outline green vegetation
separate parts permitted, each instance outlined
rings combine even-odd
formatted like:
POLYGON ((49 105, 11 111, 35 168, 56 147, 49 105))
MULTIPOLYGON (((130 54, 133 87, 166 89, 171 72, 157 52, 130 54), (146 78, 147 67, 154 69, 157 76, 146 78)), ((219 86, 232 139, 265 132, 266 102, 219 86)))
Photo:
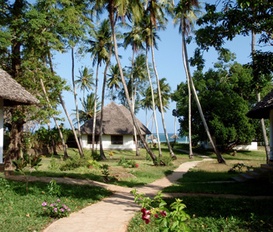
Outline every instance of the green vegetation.
MULTIPOLYGON (((183 210, 191 217, 186 223, 190 231, 252 231, 270 231, 273 229, 272 218, 272 210, 273 204, 272 200, 267 197, 273 197, 271 173, 263 174, 259 180, 245 182, 241 183, 231 182, 231 178, 239 174, 239 172, 229 172, 229 170, 238 164, 243 164, 255 168, 260 167, 260 164, 265 163, 264 151, 256 151, 254 152, 239 152, 234 156, 224 153, 224 157, 227 161, 227 165, 220 164, 215 160, 206 161, 199 164, 193 169, 188 172, 181 178, 177 184, 164 189, 163 193, 191 193, 186 196, 181 195, 180 198, 187 207, 183 210), (263 196, 259 198, 251 198, 251 196, 263 196), (221 194, 231 194, 230 196, 221 194), (205 193, 205 196, 200 195, 205 193)), ((161 231, 156 221, 151 216, 151 222, 147 225, 141 218, 141 213, 137 213, 130 223, 128 230, 130 232, 156 232, 161 231)), ((165 198, 164 200, 170 205, 175 199, 165 198)), ((247 171, 242 169, 243 172, 247 171)))
POLYGON ((41 165, 38 170, 35 170, 28 173, 31 175, 38 176, 61 177, 68 177, 82 179, 89 179, 104 182, 107 180, 108 183, 124 186, 131 187, 137 186, 153 182, 155 180, 165 176, 166 174, 170 174, 178 165, 188 160, 188 156, 184 152, 176 151, 177 159, 172 162, 167 150, 162 147, 163 155, 162 159, 166 166, 155 166, 147 155, 144 149, 140 149, 140 156, 136 156, 133 151, 105 151, 105 154, 108 159, 103 161, 97 161, 92 158, 90 154, 85 153, 85 159, 80 159, 76 151, 68 148, 69 159, 65 160, 60 157, 55 156, 49 157, 43 157, 41 165), (104 165, 108 165, 108 171, 105 167, 104 165), (105 176, 107 170, 107 179, 105 176))
POLYGON ((60 189, 56 193, 56 186, 54 188, 54 184, 47 184, 39 182, 29 183, 28 193, 26 191, 24 183, 6 180, 0 177, 0 232, 23 231, 40 231, 54 221, 54 215, 49 216, 44 212, 42 204, 44 202, 48 202, 52 203, 58 201, 58 198, 64 204, 68 206, 71 211, 69 212, 75 212, 111 194, 109 191, 98 187, 90 186, 80 186, 74 185, 73 188, 69 185, 65 184, 61 184, 57 185, 60 189))
MULTIPOLYGON (((187 222, 187 226, 189 227, 189 231, 200 232, 212 232, 222 231, 227 232, 232 231, 241 232, 268 231, 272 231, 273 227, 272 220, 272 210, 273 204, 272 199, 255 200, 249 199, 226 199, 215 197, 183 197, 183 202, 187 207, 184 211, 192 217, 187 222)), ((128 232, 156 232, 160 231, 158 225, 153 221, 147 225, 146 225, 141 218, 141 213, 137 213, 129 225, 128 232)), ((173 202, 173 199, 169 199, 169 203, 173 202)))

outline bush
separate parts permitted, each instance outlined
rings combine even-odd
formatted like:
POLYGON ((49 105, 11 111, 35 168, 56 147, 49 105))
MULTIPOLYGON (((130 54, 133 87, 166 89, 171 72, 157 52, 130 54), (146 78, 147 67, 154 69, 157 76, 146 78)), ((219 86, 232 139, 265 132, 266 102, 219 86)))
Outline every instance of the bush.
POLYGON ((60 199, 57 199, 55 202, 51 203, 49 203, 45 201, 42 204, 43 210, 45 215, 47 215, 53 218, 59 218, 66 217, 68 216, 70 212, 70 208, 64 204, 62 204, 60 199))
POLYGON ((76 159, 70 158, 72 159, 67 159, 65 162, 60 168, 61 171, 66 171, 75 169, 81 167, 87 167, 89 162, 84 159, 79 159, 81 158, 76 159))
POLYGON ((148 225, 152 220, 156 224, 159 231, 170 232, 187 231, 188 228, 186 222, 190 217, 184 210, 187 206, 181 202, 183 200, 177 199, 167 207, 167 203, 163 200, 161 191, 153 198, 147 197, 143 194, 139 194, 135 189, 131 192, 133 193, 135 202, 141 206, 142 220, 148 225))
POLYGON ((119 160, 118 165, 119 165, 125 168, 132 168, 137 167, 136 162, 137 161, 131 160, 127 160, 123 157, 119 160))

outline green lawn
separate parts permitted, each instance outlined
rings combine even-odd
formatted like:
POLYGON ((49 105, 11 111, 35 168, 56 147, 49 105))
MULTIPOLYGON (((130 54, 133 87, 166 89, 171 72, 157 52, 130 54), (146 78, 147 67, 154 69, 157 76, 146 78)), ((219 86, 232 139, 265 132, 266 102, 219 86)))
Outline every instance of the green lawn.
MULTIPOLYGON (((90 179, 100 181, 106 181, 101 165, 108 165, 109 183, 132 187, 149 183, 170 173, 181 163, 202 159, 196 155, 191 161, 183 151, 184 147, 177 146, 175 152, 177 156, 177 160, 170 162, 168 151, 163 147, 163 156, 161 160, 170 165, 162 166, 155 166, 149 158, 144 150, 141 150, 141 156, 136 156, 134 152, 122 151, 111 151, 115 153, 110 156, 110 152, 106 152, 107 160, 98 162, 93 160, 89 151, 85 153, 86 159, 80 160, 75 150, 69 149, 70 160, 64 161, 61 156, 55 157, 43 157, 41 166, 36 170, 26 170, 27 174, 39 176, 66 177, 65 176, 83 179, 90 179)), ((75 186, 60 184, 61 192, 60 196, 51 195, 49 183, 29 183, 28 192, 25 183, 4 180, 2 175, 0 179, 0 231, 16 232, 21 231, 40 231, 54 220, 43 213, 42 201, 53 202, 58 198, 64 203, 71 208, 71 211, 76 211, 107 196, 112 193, 100 188, 87 186, 75 186)), ((263 199, 259 200, 247 199, 230 199, 210 197, 194 197, 182 197, 182 201, 187 205, 186 212, 192 217, 187 223, 191 231, 272 231, 272 218, 273 200, 263 199)), ((236 194, 253 196, 260 195, 273 196, 271 183, 267 177, 263 181, 246 183, 229 183, 231 177, 237 174, 227 172, 236 164, 243 163, 247 166, 258 167, 265 162, 264 151, 255 152, 238 152, 235 157, 224 153, 227 164, 218 164, 215 156, 209 152, 205 153, 214 160, 203 162, 183 176, 179 183, 165 189, 164 192, 193 193, 236 194)), ((145 225, 138 213, 130 224, 129 231, 159 231, 155 224, 145 225)), ((169 203, 175 199, 166 199, 169 203)))
MULTIPOLYGON (((272 174, 268 173, 260 176, 262 177, 258 180, 240 183, 231 183, 231 177, 238 175, 240 173, 228 173, 229 170, 239 163, 249 167, 256 168, 265 163, 265 156, 263 150, 254 152, 238 152, 235 157, 227 154, 223 154, 228 164, 218 164, 215 159, 211 161, 202 162, 183 176, 178 183, 163 190, 163 192, 184 193, 194 193, 193 196, 185 196, 180 198, 187 207, 185 210, 190 217, 187 223, 189 231, 224 232, 234 231, 239 232, 273 231, 273 198, 272 174), (250 196, 267 196, 264 198, 256 199, 244 197, 245 198, 229 198, 221 197, 222 194, 226 194, 250 196), (198 196, 196 193, 208 193, 207 197, 198 196)), ((154 232, 161 230, 153 220, 147 226, 141 218, 141 213, 137 213, 129 225, 128 232, 154 232)), ((164 199, 170 203, 175 199, 164 199)), ((207 153, 211 157, 215 157, 209 153, 207 153)), ((247 171, 244 168, 243 172, 247 171)))
POLYGON ((110 192, 99 187, 81 186, 73 186, 64 184, 60 184, 60 196, 51 194, 47 184, 38 182, 34 183, 29 183, 28 192, 26 189, 26 185, 25 183, 10 181, 0 177, 0 232, 13 232, 42 231, 48 224, 53 222, 54 219, 44 214, 42 204, 44 201, 52 203, 56 202, 57 199, 60 199, 62 203, 67 205, 71 210, 71 212, 77 211, 111 194, 110 192))

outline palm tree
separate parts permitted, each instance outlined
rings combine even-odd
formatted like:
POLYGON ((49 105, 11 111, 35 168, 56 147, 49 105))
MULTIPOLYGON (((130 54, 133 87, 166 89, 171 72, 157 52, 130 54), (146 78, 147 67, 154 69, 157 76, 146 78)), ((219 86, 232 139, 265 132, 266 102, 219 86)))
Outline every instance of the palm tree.
MULTIPOLYGON (((167 20, 164 16, 163 7, 162 9, 163 3, 158 4, 157 0, 152 0, 148 2, 147 13, 150 19, 149 23, 149 27, 151 31, 152 32, 154 29, 159 28, 164 28, 166 24, 167 20)), ((167 133, 164 116, 164 112, 163 107, 161 93, 160 85, 160 81, 156 66, 155 58, 154 53, 154 44, 153 33, 149 33, 151 37, 150 42, 151 47, 150 45, 151 50, 152 60, 153 67, 156 79, 159 98, 160 111, 161 115, 162 123, 164 132, 168 147, 171 157, 175 159, 176 157, 172 150, 167 133)), ((164 2, 164 10, 168 12, 169 12, 169 8, 173 5, 172 1, 168 1, 164 2)))
MULTIPOLYGON (((83 109, 81 110, 79 110, 79 120, 81 124, 85 123, 85 122, 94 117, 94 106, 96 101, 99 99, 95 100, 95 96, 94 93, 93 93, 86 95, 86 98, 81 101, 83 109)), ((98 111, 100 107, 100 104, 96 104, 97 106, 96 111, 98 111)))
MULTIPOLYGON (((108 42, 109 38, 109 21, 107 20, 103 20, 98 29, 92 30, 90 34, 92 39, 88 41, 90 45, 90 47, 87 51, 91 53, 91 56, 93 59, 92 65, 95 66, 96 64, 96 70, 95 89, 95 99, 97 99, 98 85, 98 80, 99 68, 103 62, 107 61, 109 58, 109 51, 105 45, 108 42)), ((92 137, 92 152, 94 152, 95 137, 96 117, 96 110, 94 110, 93 130, 92 137)), ((96 109, 96 102, 95 100, 94 105, 94 109, 96 109)))
POLYGON ((155 39, 155 38, 159 38, 158 37, 154 30, 151 30, 148 23, 147 22, 147 18, 148 17, 144 18, 142 24, 141 24, 143 28, 143 32, 142 36, 145 42, 146 47, 145 52, 146 50, 146 67, 148 75, 149 85, 151 86, 146 90, 150 93, 151 99, 151 105, 153 113, 152 114, 155 125, 156 132, 158 144, 159 157, 161 157, 162 156, 161 145, 159 137, 158 122, 157 123, 156 111, 155 100, 153 84, 151 75, 150 68, 148 60, 148 56, 149 50, 152 44, 156 47, 157 47, 157 45, 155 39), (153 43, 150 42, 152 41, 150 40, 154 40, 153 43), (153 36, 150 35, 153 34, 153 36))
MULTIPOLYGON (((131 31, 127 33, 124 34, 124 47, 127 48, 130 44, 132 48, 132 49, 131 70, 131 76, 130 74, 131 83, 132 85, 135 81, 134 78, 142 73, 137 73, 137 70, 142 66, 138 66, 138 68, 136 70, 135 66, 135 58, 134 60, 135 55, 140 49, 142 50, 144 49, 143 42, 142 37, 141 39, 140 32, 141 28, 135 24, 131 31)), ((135 109, 136 91, 136 87, 135 85, 133 89, 133 84, 131 90, 131 98, 133 109, 133 113, 135 113, 135 109)), ((139 155, 138 142, 136 132, 136 130, 134 126, 134 133, 136 148, 136 153, 137 157, 139 155)), ((137 61, 140 62, 140 61, 141 60, 137 61)))
POLYGON ((76 111, 76 117, 78 129, 78 134, 79 146, 79 150, 80 154, 83 154, 82 142, 82 138, 80 129, 79 114, 78 103, 77 99, 77 95, 75 79, 74 70, 75 66, 74 57, 74 47, 71 47, 71 53, 72 67, 72 71, 71 69, 72 75, 72 80, 73 90, 74 100, 76 111))
MULTIPOLYGON (((225 163, 224 159, 217 149, 212 138, 205 118, 203 112, 194 84, 193 80, 192 79, 189 67, 187 50, 186 41, 186 37, 189 33, 192 25, 191 19, 194 18, 189 16, 195 16, 193 10, 194 8, 197 9, 199 8, 199 4, 198 0, 192 0, 190 1, 180 1, 176 7, 175 10, 175 16, 177 21, 178 19, 180 24, 179 31, 181 32, 182 36, 182 54, 183 62, 188 82, 188 89, 190 84, 190 86, 192 91, 199 111, 201 117, 208 137, 217 157, 218 162, 221 163, 225 163)), ((189 97, 190 95, 190 89, 189 91, 189 97)), ((192 136, 189 136, 189 140, 190 138, 192 136)))
POLYGON ((121 80, 120 75, 119 69, 118 65, 112 65, 110 68, 110 74, 107 74, 109 78, 108 78, 107 82, 107 86, 110 90, 111 97, 110 95, 111 101, 113 101, 117 98, 116 97, 114 93, 114 90, 116 90, 120 89, 121 80))
POLYGON ((135 114, 134 116, 132 105, 130 99, 129 93, 127 87, 120 60, 118 51, 118 47, 115 28, 117 18, 124 18, 129 15, 128 9, 133 9, 134 13, 134 14, 130 15, 137 21, 141 18, 142 14, 140 13, 144 12, 141 9, 142 6, 139 1, 134 2, 134 1, 129 2, 125 0, 116 0, 118 1, 111 0, 107 1, 103 0, 96 2, 96 6, 99 10, 100 9, 105 6, 108 12, 111 28, 112 36, 116 62, 119 68, 121 79, 122 84, 124 89, 126 98, 128 103, 130 114, 131 112, 132 119, 135 126, 138 134, 144 146, 154 163, 157 163, 156 158, 143 137, 141 134, 141 130, 136 122, 135 114))
POLYGON ((81 70, 79 70, 80 75, 76 81, 75 79, 75 83, 80 89, 83 93, 82 99, 86 98, 85 97, 85 91, 89 92, 89 91, 93 89, 94 84, 93 75, 93 70, 86 67, 85 67, 81 70))

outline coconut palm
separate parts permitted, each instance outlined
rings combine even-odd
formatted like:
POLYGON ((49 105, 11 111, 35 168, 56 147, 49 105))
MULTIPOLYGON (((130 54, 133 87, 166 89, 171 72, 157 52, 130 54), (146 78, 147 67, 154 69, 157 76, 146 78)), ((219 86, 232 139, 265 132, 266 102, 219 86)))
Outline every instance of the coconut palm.
MULTIPOLYGON (((203 112, 194 84, 193 80, 192 79, 189 67, 187 50, 186 41, 186 37, 189 33, 192 25, 192 20, 195 16, 195 15, 193 10, 199 8, 199 4, 198 0, 191 0, 187 1, 180 1, 177 5, 175 9, 175 18, 179 23, 180 24, 179 29, 182 35, 182 54, 183 62, 188 82, 188 86, 190 86, 189 93, 189 97, 190 95, 190 90, 192 90, 198 109, 204 125, 207 134, 210 142, 217 156, 217 159, 219 163, 225 163, 224 159, 217 149, 212 138, 205 118, 203 112)), ((190 138, 192 136, 189 136, 189 140, 190 138)))
MULTIPOLYGON (((135 66, 135 54, 140 50, 144 50, 143 41, 140 34, 141 28, 135 24, 134 25, 131 31, 127 33, 124 34, 124 45, 125 49, 130 45, 132 48, 131 68, 130 80, 131 84, 131 99, 134 113, 135 113, 136 89, 137 91, 136 85, 134 85, 134 89, 132 84, 136 81, 136 76, 142 75, 139 72, 139 68, 144 67, 139 65, 136 69, 135 66)), ((134 127, 134 133, 136 148, 136 153, 137 157, 139 155, 138 142, 136 133, 136 129, 134 127)), ((138 57, 139 61, 137 62, 141 62, 141 57, 138 57)))
MULTIPOLYGON (((79 110, 79 120, 81 124, 82 124, 90 119, 94 117, 94 106, 96 101, 98 101, 98 99, 95 100, 95 96, 94 93, 90 93, 92 94, 88 94, 85 99, 81 100, 82 105, 83 109, 81 110, 79 110)), ((97 104, 96 112, 97 111, 99 111, 100 105, 101 104, 97 104)))
MULTIPOLYGON (((171 11, 169 11, 173 5, 173 2, 171 1, 162 2, 160 3, 155 0, 152 0, 148 3, 146 12, 150 20, 148 25, 151 32, 156 29, 160 28, 164 29, 167 22, 166 18, 165 17, 164 11, 169 12, 171 11)), ((171 157, 175 159, 176 157, 173 151, 172 150, 167 133, 164 116, 163 104, 162 103, 160 84, 160 79, 157 71, 154 52, 154 44, 153 33, 150 33, 151 38, 150 40, 152 60, 153 67, 156 79, 158 95, 159 95, 159 101, 161 116, 164 133, 167 143, 168 147, 171 157)))
POLYGON ((149 19, 148 17, 144 17, 141 23, 142 29, 143 27, 142 34, 143 39, 145 42, 146 62, 146 66, 148 77, 150 87, 145 91, 148 91, 150 94, 151 104, 153 121, 155 124, 156 133, 158 142, 158 146, 159 156, 160 158, 162 156, 161 145, 159 138, 159 134, 158 125, 156 114, 156 108, 155 103, 154 90, 153 83, 150 70, 150 66, 148 60, 148 55, 151 45, 154 45, 157 49, 156 37, 157 39, 159 38, 155 31, 150 29, 149 23, 149 19), (150 41, 153 40, 153 42, 150 41), (153 34, 152 36, 150 35, 153 34))
POLYGON ((75 79, 75 83, 80 89, 83 93, 83 95, 82 99, 86 98, 85 97, 85 91, 89 92, 89 91, 93 89, 94 84, 93 75, 93 70, 86 67, 85 67, 81 70, 79 70, 80 75, 76 81, 75 79))
POLYGON ((139 21, 142 16, 142 6, 140 1, 136 1, 116 0, 118 1, 110 0, 108 1, 102 0, 96 2, 95 8, 100 9, 104 8, 107 9, 110 22, 113 42, 115 58, 120 72, 121 80, 125 93, 132 119, 135 126, 138 134, 144 146, 154 163, 156 163, 156 158, 141 134, 140 128, 136 122, 136 118, 133 112, 133 109, 129 94, 127 87, 120 60, 119 56, 117 40, 116 34, 116 30, 115 28, 117 19, 122 18, 123 20, 127 16, 133 17, 136 22, 139 21), (129 13, 133 12, 133 14, 129 13))
POLYGON ((110 74, 107 74, 108 78, 107 82, 107 86, 110 90, 110 97, 111 101, 115 101, 116 98, 115 91, 119 90, 121 87, 121 81, 119 69, 118 65, 111 65, 110 70, 110 74))
MULTIPOLYGON (((105 19, 102 22, 97 29, 91 31, 90 35, 92 39, 88 40, 90 47, 86 52, 90 52, 93 59, 92 65, 95 66, 96 64, 96 69, 95 88, 95 97, 93 98, 97 99, 98 85, 98 81, 99 67, 101 66, 102 62, 106 62, 109 58, 109 51, 106 45, 108 42, 110 36, 109 29, 109 21, 105 19)), ((95 100, 94 105, 94 118, 93 122, 92 143, 92 152, 94 151, 95 139, 96 116, 96 112, 97 104, 95 100)))

